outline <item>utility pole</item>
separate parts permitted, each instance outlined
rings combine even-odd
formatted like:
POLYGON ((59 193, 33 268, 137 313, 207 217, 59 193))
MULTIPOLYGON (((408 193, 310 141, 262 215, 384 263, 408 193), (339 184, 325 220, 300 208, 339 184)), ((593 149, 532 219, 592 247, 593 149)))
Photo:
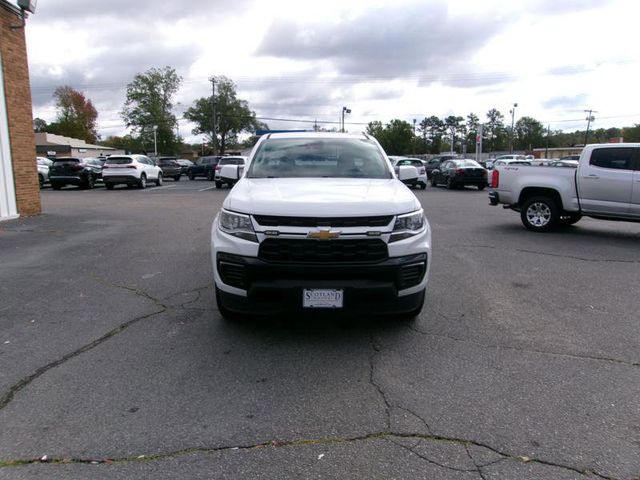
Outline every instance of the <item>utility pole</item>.
POLYGON ((547 160, 548 158, 549 141, 550 133, 550 124, 548 124, 546 140, 545 157, 547 160))
POLYGON ((483 129, 483 125, 481 124, 477 126, 476 141, 476 161, 479 162, 481 161, 482 149, 483 129))
POLYGON ((215 89, 215 80, 216 82, 214 75, 208 79, 212 84, 212 108, 213 112, 212 119, 212 141, 213 153, 217 155, 217 143, 216 120, 216 112, 215 89))
POLYGON ((588 115, 586 119, 588 123, 587 128, 585 134, 585 138, 584 143, 585 147, 587 145, 590 126, 590 123, 595 120, 595 117, 591 114, 594 113, 598 113, 597 111, 590 109, 586 110, 585 108, 584 112, 589 114, 588 115))
POLYGON ((514 129, 514 124, 515 110, 518 105, 518 103, 513 103, 513 107, 510 111, 512 118, 509 147, 511 155, 513 153, 513 149, 514 129))
POLYGON ((345 106, 343 106, 342 109, 342 123, 341 130, 343 134, 345 131, 345 120, 344 122, 345 113, 348 114, 352 113, 351 112, 351 109, 350 109, 345 106))

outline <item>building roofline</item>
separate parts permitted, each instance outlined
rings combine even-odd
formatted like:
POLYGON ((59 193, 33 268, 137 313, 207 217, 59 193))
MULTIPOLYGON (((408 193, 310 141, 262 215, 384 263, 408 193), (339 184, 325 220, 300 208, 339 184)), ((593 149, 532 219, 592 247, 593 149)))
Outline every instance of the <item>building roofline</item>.
POLYGON ((11 3, 6 0, 0 0, 0 8, 4 8, 4 9, 9 11, 19 17, 21 17, 21 10, 15 5, 11 3))

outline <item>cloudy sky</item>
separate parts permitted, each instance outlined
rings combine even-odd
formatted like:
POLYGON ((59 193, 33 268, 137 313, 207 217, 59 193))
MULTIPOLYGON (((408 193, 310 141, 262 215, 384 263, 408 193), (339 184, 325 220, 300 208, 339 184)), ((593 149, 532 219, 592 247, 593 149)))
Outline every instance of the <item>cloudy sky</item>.
MULTIPOLYGON (((236 81, 240 97, 247 99, 259 117, 338 123, 343 104, 352 109, 347 129, 360 132, 368 121, 400 118, 410 121, 428 116, 466 115, 473 111, 483 118, 488 108, 498 108, 506 117, 513 103, 517 102, 516 117, 532 116, 559 129, 585 128, 584 109, 597 109, 595 127, 624 126, 640 122, 638 30, 640 2, 633 0, 406 0, 325 0, 312 2, 297 0, 192 0, 186 3, 170 0, 39 0, 36 14, 30 17, 26 28, 35 116, 51 121, 56 116, 51 93, 57 86, 66 84, 83 91, 95 104, 99 113, 99 133, 104 137, 127 132, 120 116, 125 89, 135 74, 152 67, 173 66, 184 79, 174 110, 179 116, 196 98, 210 94, 210 75, 224 75, 236 81)), ((265 120, 273 128, 306 128, 308 123, 265 120)), ((180 120, 180 134, 197 143, 187 121, 180 120)))

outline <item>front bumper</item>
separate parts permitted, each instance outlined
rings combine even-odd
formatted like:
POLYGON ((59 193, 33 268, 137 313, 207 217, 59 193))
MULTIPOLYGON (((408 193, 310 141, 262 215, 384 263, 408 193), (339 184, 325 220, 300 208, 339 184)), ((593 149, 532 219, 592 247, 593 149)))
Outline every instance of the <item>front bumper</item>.
POLYGON ((344 289, 344 307, 330 312, 346 311, 350 313, 387 314, 409 312, 419 307, 428 281, 431 257, 431 234, 428 225, 423 233, 388 245, 390 257, 379 262, 292 263, 266 261, 258 258, 259 244, 235 238, 219 231, 216 218, 212 227, 212 260, 215 284, 219 292, 221 301, 226 308, 235 312, 271 315, 288 312, 315 311, 318 309, 302 309, 303 289, 344 289))

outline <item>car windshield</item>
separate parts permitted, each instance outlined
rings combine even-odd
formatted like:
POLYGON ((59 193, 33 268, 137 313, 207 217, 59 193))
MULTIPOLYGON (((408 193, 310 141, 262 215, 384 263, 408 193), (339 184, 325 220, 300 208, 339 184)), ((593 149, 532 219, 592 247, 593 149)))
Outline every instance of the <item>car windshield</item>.
POLYGON ((376 144, 372 141, 367 139, 345 138, 281 138, 264 140, 251 162, 247 176, 249 178, 272 178, 283 177, 290 178, 315 177, 344 178, 369 178, 390 179, 392 175, 383 156, 376 144))

